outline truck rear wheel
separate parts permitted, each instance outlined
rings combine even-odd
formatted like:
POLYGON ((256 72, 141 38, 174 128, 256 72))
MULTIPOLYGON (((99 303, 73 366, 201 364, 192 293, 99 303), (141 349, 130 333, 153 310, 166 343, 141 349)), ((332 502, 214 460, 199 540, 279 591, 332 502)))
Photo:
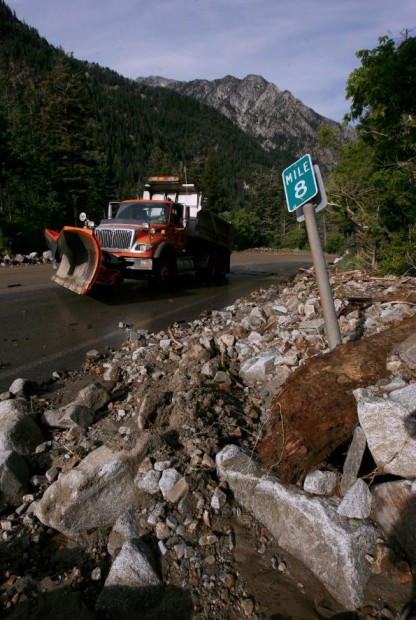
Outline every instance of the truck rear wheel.
POLYGON ((210 281, 218 281, 224 279, 227 273, 228 269, 228 258, 225 252, 217 252, 212 254, 209 259, 207 273, 207 279, 210 281))
POLYGON ((221 280, 225 278, 228 272, 229 268, 229 255, 225 252, 220 252, 217 257, 215 269, 215 273, 214 278, 217 280, 221 280))

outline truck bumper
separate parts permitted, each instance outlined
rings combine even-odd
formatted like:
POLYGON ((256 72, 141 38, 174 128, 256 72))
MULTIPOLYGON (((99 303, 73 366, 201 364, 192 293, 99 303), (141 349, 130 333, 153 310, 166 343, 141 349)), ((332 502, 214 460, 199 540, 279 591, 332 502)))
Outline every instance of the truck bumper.
POLYGON ((125 269, 127 273, 141 272, 142 271, 151 272, 153 269, 153 258, 125 258, 125 269))

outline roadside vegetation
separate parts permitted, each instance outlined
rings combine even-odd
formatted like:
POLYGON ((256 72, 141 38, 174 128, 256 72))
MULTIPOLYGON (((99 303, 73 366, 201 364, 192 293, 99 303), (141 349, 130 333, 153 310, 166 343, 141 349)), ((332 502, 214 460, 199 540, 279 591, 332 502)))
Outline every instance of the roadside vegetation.
MULTIPOLYGON (((281 179, 282 169, 302 155, 284 145, 281 157, 265 152, 257 142, 216 111, 189 98, 161 88, 152 88, 122 77, 111 70, 77 60, 47 43, 34 29, 18 21, 5 2, 0 0, 0 231, 0 253, 41 251, 45 248, 43 228, 59 229, 65 224, 77 224, 79 212, 86 210, 92 220, 103 218, 108 201, 133 197, 140 193, 149 174, 179 174, 202 190, 206 206, 234 223, 236 250, 258 247, 282 249, 309 249, 304 224, 287 212, 281 179)), ((382 36, 374 49, 357 51, 361 66, 346 77, 346 93, 351 109, 344 121, 354 123, 357 137, 354 142, 339 143, 331 126, 319 128, 320 147, 337 150, 337 165, 323 177, 330 204, 317 217, 325 251, 344 256, 339 266, 377 270, 383 274, 416 273, 416 38, 405 30, 397 40, 382 36)))

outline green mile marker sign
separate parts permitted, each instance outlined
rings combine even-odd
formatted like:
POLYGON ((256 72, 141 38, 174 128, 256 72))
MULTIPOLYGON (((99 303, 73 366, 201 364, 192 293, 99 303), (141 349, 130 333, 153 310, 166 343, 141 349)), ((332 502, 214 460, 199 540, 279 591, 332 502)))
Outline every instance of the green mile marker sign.
POLYGON ((290 166, 283 171, 282 176, 288 210, 290 213, 307 203, 318 194, 318 187, 316 181, 310 154, 306 154, 290 166))

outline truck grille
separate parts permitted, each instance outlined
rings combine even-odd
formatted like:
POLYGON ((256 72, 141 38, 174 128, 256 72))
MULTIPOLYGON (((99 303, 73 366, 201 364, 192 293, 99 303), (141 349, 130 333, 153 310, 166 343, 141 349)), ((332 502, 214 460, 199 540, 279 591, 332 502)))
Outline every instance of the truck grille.
POLYGON ((96 228, 95 233, 102 247, 106 249, 130 249, 134 238, 134 231, 127 229, 116 229, 96 228))

